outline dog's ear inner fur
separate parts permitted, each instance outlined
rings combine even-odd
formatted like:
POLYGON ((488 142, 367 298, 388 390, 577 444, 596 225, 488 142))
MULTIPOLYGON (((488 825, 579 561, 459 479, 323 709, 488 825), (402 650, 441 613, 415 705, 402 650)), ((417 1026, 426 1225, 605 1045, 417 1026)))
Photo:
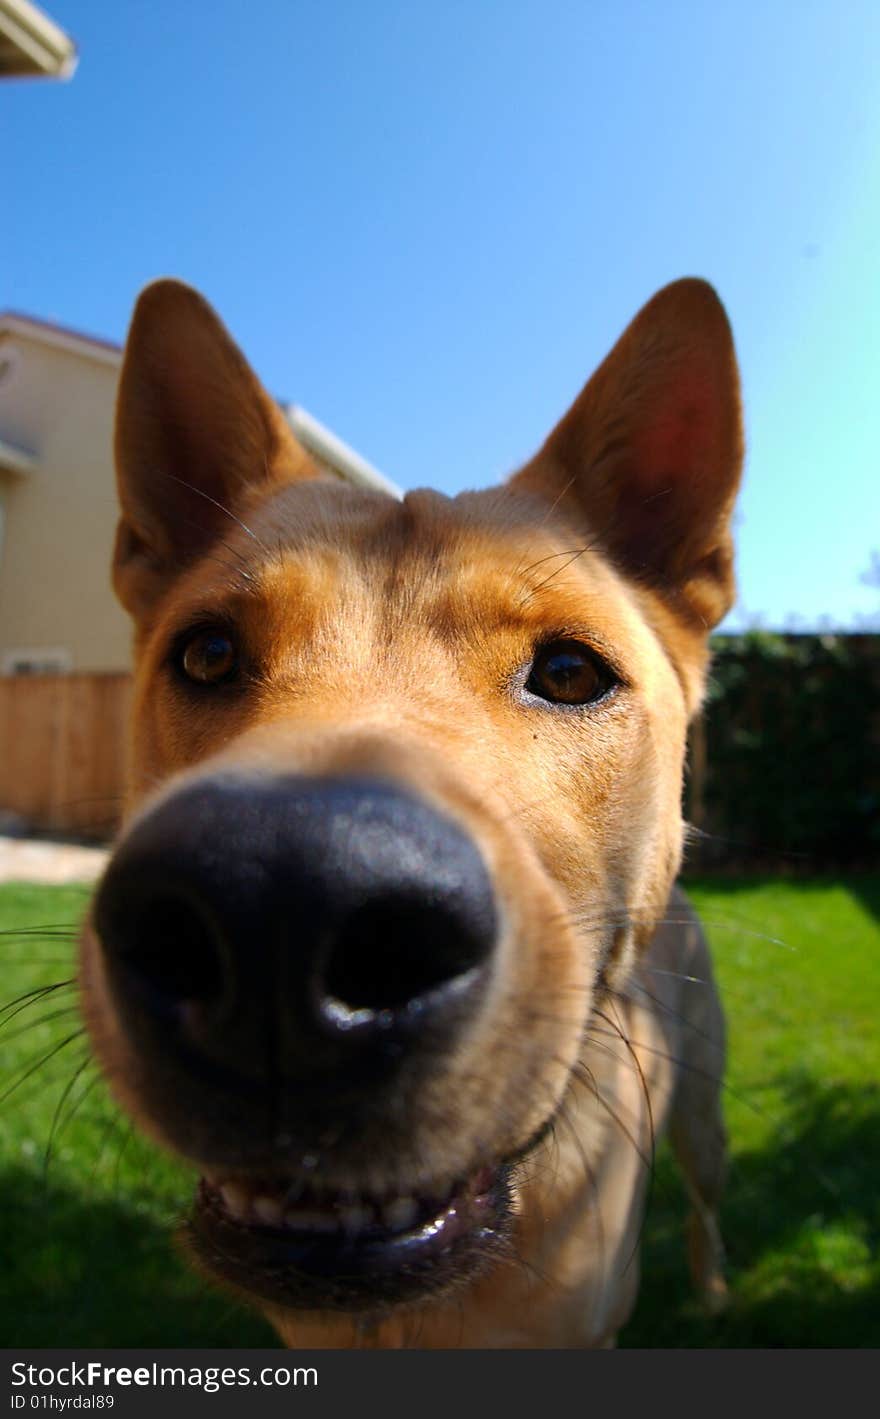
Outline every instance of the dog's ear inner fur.
POLYGON ((290 430, 279 407, 264 389, 209 304, 194 289, 174 280, 160 280, 145 288, 137 302, 128 336, 117 399, 115 449, 121 516, 114 555, 113 578, 119 600, 136 616, 145 613, 183 566, 205 551, 231 527, 251 491, 317 474, 290 430))
POLYGON ((511 487, 542 495, 582 526, 625 572, 661 594, 678 614, 709 629, 731 606, 735 592, 730 517, 741 471, 743 451, 738 372, 732 336, 724 309, 712 287, 699 279, 684 279, 662 289, 638 314, 532 461, 512 479, 511 487))

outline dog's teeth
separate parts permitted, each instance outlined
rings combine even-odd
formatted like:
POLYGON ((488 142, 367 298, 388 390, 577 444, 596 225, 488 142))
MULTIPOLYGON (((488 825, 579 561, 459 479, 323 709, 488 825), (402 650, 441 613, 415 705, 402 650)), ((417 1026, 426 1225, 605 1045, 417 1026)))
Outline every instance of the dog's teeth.
POLYGON ((356 1234, 366 1230, 374 1220, 374 1214, 371 1208, 361 1205, 353 1204, 338 1208, 338 1215, 344 1229, 348 1232, 356 1234))
POLYGON ((240 1220, 249 1214, 249 1198, 246 1190, 233 1183, 226 1183, 220 1189, 221 1196, 225 1210, 235 1219, 240 1220))
POLYGON ((284 1219, 284 1213, 282 1205, 278 1199, 265 1196, 258 1196, 254 1201, 253 1206, 255 1215, 260 1222, 267 1226, 280 1227, 284 1219))
POLYGON ((287 1210, 284 1215, 284 1221, 287 1228, 323 1233, 334 1233, 338 1231, 339 1225, 335 1216, 329 1212, 323 1212, 319 1210, 299 1209, 292 1208, 287 1210))
POLYGON ((412 1226, 417 1219, 419 1208, 414 1198, 407 1196, 397 1198, 383 1207, 382 1212, 383 1221, 391 1232, 403 1231, 412 1226))

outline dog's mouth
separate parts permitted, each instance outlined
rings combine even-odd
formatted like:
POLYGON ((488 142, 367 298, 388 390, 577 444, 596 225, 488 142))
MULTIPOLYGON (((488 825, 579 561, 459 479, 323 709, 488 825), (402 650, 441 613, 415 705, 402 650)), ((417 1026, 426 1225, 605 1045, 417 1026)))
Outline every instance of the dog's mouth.
POLYGON ((287 1309, 378 1311, 441 1292, 475 1276, 502 1247, 511 1219, 510 1168, 502 1165, 481 1168, 453 1186, 385 1196, 323 1190, 319 1185, 282 1180, 205 1177, 200 1182, 189 1227, 190 1240, 200 1261, 218 1278, 287 1309))

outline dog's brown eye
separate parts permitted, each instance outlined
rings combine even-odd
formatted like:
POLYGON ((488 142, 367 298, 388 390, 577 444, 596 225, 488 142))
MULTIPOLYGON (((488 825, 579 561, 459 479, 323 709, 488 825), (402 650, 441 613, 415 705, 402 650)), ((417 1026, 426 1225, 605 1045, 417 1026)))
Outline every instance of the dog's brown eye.
POLYGON ((572 705, 584 705, 598 700, 609 690, 614 682, 611 672, 585 647, 574 640, 558 640, 541 647, 536 654, 526 684, 527 691, 549 702, 572 705))
POLYGON ((181 669, 189 679, 201 684, 214 685, 231 678, 237 669, 238 659, 234 643, 228 635, 219 630, 205 630, 195 634, 185 643, 180 660, 181 669))

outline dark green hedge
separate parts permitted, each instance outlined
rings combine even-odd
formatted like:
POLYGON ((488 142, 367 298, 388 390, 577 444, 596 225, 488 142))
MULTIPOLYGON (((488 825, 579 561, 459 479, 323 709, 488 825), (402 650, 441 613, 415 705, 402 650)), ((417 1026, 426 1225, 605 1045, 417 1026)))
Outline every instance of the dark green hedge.
POLYGON ((702 788, 703 820, 696 825, 711 835, 699 842, 696 857, 701 862, 799 866, 807 870, 844 865, 875 865, 880 859, 880 635, 784 635, 757 633, 716 637, 705 715, 707 766, 702 788))

